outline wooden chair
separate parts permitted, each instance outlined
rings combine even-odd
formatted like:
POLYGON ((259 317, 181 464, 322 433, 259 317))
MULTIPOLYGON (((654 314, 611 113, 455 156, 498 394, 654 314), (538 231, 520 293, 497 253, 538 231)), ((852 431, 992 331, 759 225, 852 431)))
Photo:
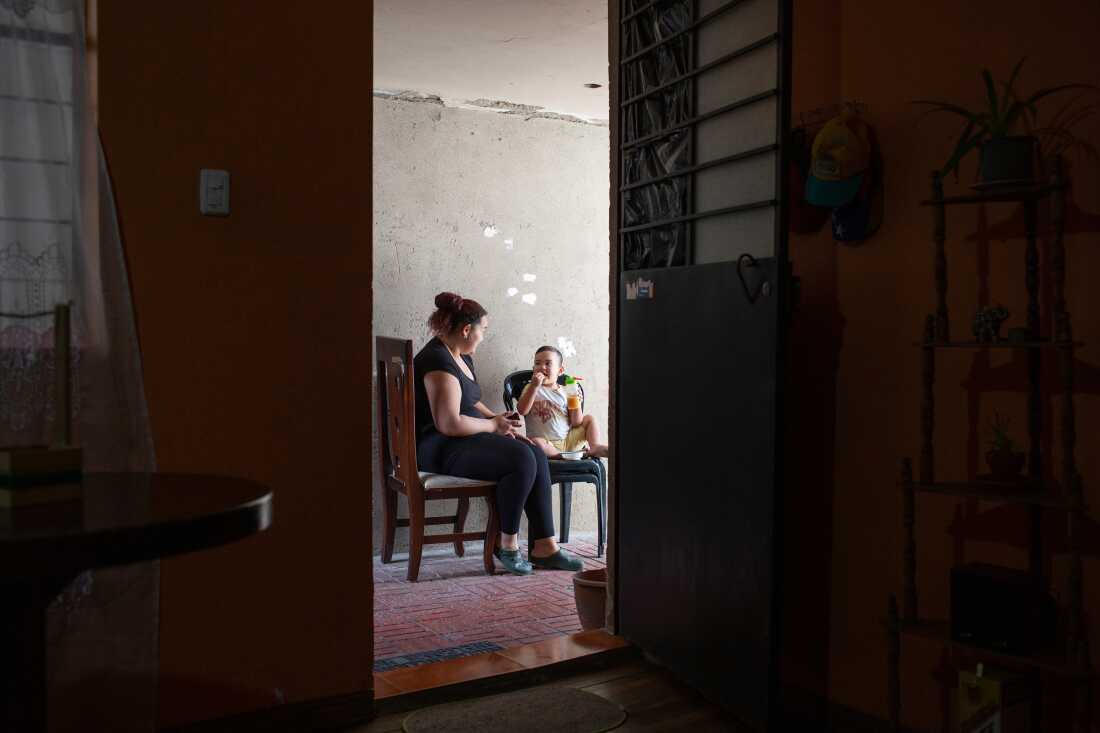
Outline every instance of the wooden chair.
POLYGON ((408 580, 417 581, 424 544, 453 543, 457 556, 464 556, 463 542, 467 540, 484 540, 483 560, 486 573, 494 574, 493 551, 499 537, 499 520, 495 499, 495 482, 478 480, 421 472, 417 468, 416 447, 415 402, 412 340, 376 337, 377 376, 379 388, 378 415, 381 461, 379 462, 384 501, 384 530, 382 562, 391 563, 397 527, 409 527, 409 547, 408 580), (485 497, 488 508, 488 521, 485 532, 464 532, 470 498, 485 497), (426 517, 427 501, 457 498, 458 504, 456 515, 426 517), (453 525, 454 533, 431 535, 425 534, 426 525, 453 525), (408 498, 408 518, 397 518, 398 492, 408 498))

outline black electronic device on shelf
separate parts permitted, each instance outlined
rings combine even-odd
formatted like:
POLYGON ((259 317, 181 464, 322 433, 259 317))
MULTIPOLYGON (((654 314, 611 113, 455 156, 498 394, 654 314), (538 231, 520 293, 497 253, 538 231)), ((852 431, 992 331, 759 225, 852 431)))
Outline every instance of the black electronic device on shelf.
POLYGON ((1029 572, 981 563, 970 563, 954 567, 951 571, 950 627, 952 640, 1011 654, 1032 654, 1054 646, 1057 620, 1057 609, 1054 600, 1046 590, 1038 586, 1029 572))

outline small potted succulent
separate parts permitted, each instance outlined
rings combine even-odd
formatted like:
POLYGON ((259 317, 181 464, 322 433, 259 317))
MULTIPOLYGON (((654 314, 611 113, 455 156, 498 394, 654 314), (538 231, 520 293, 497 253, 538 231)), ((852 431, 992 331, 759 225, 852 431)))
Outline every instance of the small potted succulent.
POLYGON ((945 177, 953 171, 957 177, 959 164, 972 150, 979 149, 979 181, 973 186, 978 189, 1028 185, 1035 182, 1035 159, 1040 147, 1065 149, 1073 146, 1075 140, 1068 128, 1090 113, 1094 108, 1082 107, 1069 111, 1066 107, 1046 127, 1038 127, 1037 104, 1046 97, 1072 90, 1097 90, 1094 86, 1086 84, 1067 84, 1039 89, 1029 96, 1022 96, 1014 86, 1024 59, 1020 59, 1007 81, 1002 83, 1000 93, 989 69, 983 69, 982 74, 987 96, 987 106, 973 111, 953 103, 931 100, 915 100, 914 103, 929 106, 931 112, 947 112, 963 117, 965 125, 952 153, 939 174, 945 177), (1021 129, 1032 134, 1018 134, 1021 129))
POLYGON ((1001 339, 999 331, 1002 324, 1010 315, 1008 310, 1001 304, 993 306, 980 308, 976 313, 972 323, 972 331, 978 343, 998 343, 1001 339))
POLYGON ((986 454, 986 460, 994 480, 1010 482, 1018 480, 1024 465, 1026 456, 1023 451, 1017 451, 1013 441, 1006 432, 1009 421, 996 413, 991 428, 992 435, 990 447, 986 454))

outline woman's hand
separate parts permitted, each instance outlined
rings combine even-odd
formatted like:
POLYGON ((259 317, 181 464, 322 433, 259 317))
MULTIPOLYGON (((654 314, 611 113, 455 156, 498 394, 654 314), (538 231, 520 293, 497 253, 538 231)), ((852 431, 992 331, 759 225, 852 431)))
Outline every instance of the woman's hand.
POLYGON ((514 435, 515 430, 522 427, 522 422, 515 413, 504 413, 499 415, 494 416, 491 420, 494 426, 494 433, 502 435, 514 435))
POLYGON ((494 432, 520 441, 531 445, 535 444, 524 433, 524 421, 522 415, 516 412, 508 412, 490 418, 494 425, 494 432))
POLYGON ((525 427, 525 419, 518 411, 512 411, 504 414, 510 421, 517 431, 523 431, 525 427))

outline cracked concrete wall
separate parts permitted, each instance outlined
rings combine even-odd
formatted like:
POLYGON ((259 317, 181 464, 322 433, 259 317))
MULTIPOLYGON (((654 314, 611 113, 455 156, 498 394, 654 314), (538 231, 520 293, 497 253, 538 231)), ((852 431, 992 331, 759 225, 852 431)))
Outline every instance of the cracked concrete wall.
MULTIPOLYGON (((448 289, 479 301, 489 312, 490 329, 474 358, 484 403, 494 410, 502 409, 502 378, 511 371, 530 367, 535 347, 567 339, 577 352, 566 360, 566 371, 586 377, 586 411, 598 418, 606 436, 608 393, 608 182, 609 136, 607 127, 561 120, 451 108, 429 99, 374 98, 374 334, 412 339, 417 350, 430 338, 426 325, 436 293, 448 289)), ((574 485, 571 526, 574 531, 596 531, 595 491, 591 486, 574 485)), ((374 551, 381 547, 381 490, 377 475, 371 477, 374 494, 374 551)), ((483 529, 486 517, 483 503, 474 501, 466 529, 483 529)), ((433 502, 428 511, 435 514, 453 513, 453 502, 433 502)), ((407 549, 407 530, 398 529, 396 549, 407 549)), ((557 486, 554 490, 555 524, 560 528, 557 486)))

